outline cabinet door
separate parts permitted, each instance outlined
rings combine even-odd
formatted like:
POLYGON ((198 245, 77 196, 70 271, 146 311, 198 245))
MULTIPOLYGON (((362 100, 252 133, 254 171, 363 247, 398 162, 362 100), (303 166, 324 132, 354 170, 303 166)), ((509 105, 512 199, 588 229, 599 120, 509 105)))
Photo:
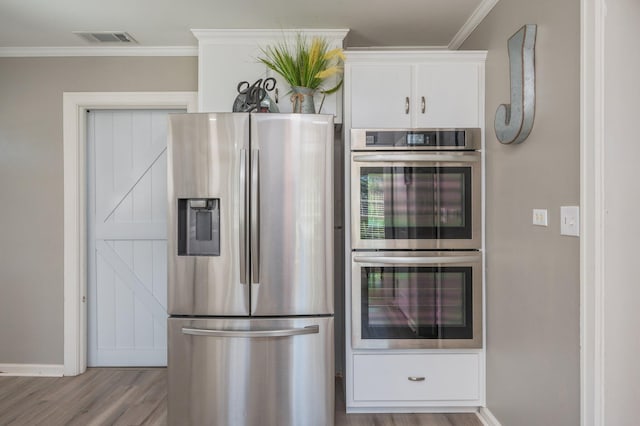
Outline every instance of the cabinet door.
POLYGON ((416 117, 415 127, 479 127, 479 68, 478 64, 460 63, 448 63, 426 64, 417 66, 416 73, 416 85, 417 89, 415 97, 416 117))
POLYGON ((411 87, 411 66, 406 64, 368 64, 366 65, 352 65, 351 70, 351 128, 374 128, 378 129, 393 128, 411 128, 411 87), (406 102, 410 102, 407 108, 406 102))
POLYGON ((201 46, 201 53, 198 61, 202 62, 199 67, 199 84, 200 112, 231 112, 237 95, 237 84, 243 80, 252 83, 261 78, 266 78, 266 67, 256 59, 260 53, 258 46, 212 44, 201 46))

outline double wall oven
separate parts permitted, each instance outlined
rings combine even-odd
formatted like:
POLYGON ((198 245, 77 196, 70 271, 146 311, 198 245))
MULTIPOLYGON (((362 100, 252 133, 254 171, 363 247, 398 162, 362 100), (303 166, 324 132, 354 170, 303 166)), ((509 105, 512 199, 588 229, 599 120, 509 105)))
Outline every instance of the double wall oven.
POLYGON ((351 200, 352 282, 352 343, 354 348, 482 348, 482 231, 480 129, 363 130, 357 129, 351 133, 351 200))

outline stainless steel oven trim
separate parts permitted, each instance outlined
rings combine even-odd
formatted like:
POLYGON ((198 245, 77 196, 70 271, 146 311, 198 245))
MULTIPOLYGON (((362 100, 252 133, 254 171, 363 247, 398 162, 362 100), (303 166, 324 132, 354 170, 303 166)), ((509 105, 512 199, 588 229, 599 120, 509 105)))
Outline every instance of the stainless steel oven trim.
POLYGON ((352 345, 354 349, 478 349, 483 347, 482 302, 482 254, 478 252, 434 252, 352 252, 352 299, 352 345), (364 266, 378 266, 382 265, 395 266, 408 266, 408 259, 415 259, 414 266, 421 266, 425 265, 436 266, 441 265, 446 266, 455 265, 472 267, 472 285, 473 339, 362 339, 362 325, 361 318, 362 313, 361 304, 361 281, 360 268, 364 266))
POLYGON ((481 224, 482 220, 481 191, 481 153, 475 152, 437 154, 405 153, 391 153, 364 155, 359 152, 351 152, 351 159, 351 230, 352 249, 460 249, 482 249, 482 239, 481 224), (360 194, 359 190, 360 168, 369 165, 383 167, 401 166, 416 167, 457 167, 466 166, 471 167, 472 215, 471 220, 472 234, 470 239, 432 239, 410 240, 406 239, 388 240, 364 240, 360 238, 360 204, 360 194), (425 161, 420 160, 422 156, 426 157, 425 161), (363 157, 368 161, 363 161, 363 157), (408 161, 410 157, 413 161, 408 161))
POLYGON ((481 128, 424 128, 420 129, 351 129, 351 150, 356 151, 375 151, 379 150, 388 151, 440 151, 444 150, 448 151, 465 150, 477 150, 481 148, 481 128), (404 131, 409 132, 432 131, 465 131, 468 144, 463 147, 448 147, 427 146, 426 147, 414 146, 384 147, 366 146, 366 132, 402 132, 404 131))

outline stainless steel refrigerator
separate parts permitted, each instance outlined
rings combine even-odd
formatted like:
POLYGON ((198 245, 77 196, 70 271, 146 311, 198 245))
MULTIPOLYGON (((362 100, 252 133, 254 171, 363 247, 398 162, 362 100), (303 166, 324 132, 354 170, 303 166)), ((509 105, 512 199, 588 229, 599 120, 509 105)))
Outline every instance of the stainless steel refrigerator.
POLYGON ((266 426, 307 425, 327 426, 334 424, 333 163, 333 117, 325 115, 218 113, 214 114, 179 114, 170 116, 170 135, 168 149, 168 221, 169 225, 168 260, 168 418, 170 425, 266 426))

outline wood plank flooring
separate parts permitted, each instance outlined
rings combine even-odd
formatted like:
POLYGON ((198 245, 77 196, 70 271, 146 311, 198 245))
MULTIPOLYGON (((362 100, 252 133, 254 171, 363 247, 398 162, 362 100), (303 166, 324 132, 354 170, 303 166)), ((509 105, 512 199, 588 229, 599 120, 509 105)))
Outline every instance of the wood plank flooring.
MULTIPOLYGON (((75 377, 50 378, 34 377, 0 377, 0 425, 45 425, 49 426, 66 425, 166 425, 166 368, 89 368, 85 374, 75 377)), ((473 414, 346 414, 342 385, 336 384, 336 426, 482 426, 480 420, 473 414)))

